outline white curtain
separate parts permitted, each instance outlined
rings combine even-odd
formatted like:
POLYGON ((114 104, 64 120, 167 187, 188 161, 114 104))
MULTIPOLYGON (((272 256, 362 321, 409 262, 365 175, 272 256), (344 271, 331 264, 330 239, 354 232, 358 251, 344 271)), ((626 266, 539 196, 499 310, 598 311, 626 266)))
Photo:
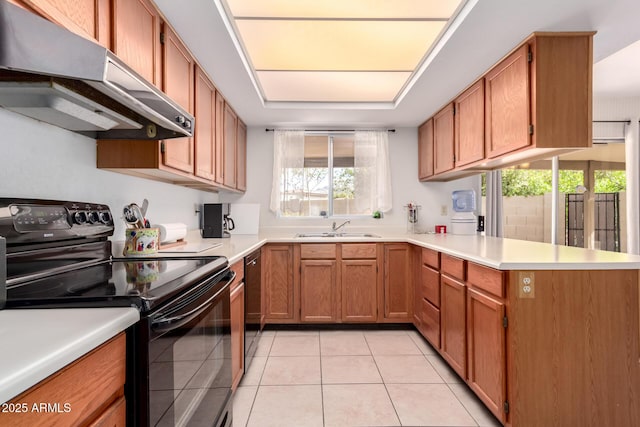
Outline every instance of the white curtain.
POLYGON ((356 207, 359 212, 372 213, 376 211, 386 212, 392 209, 391 181, 389 161, 388 136, 388 131, 356 131, 354 140, 355 200, 356 207))
POLYGON ((490 236, 503 237, 503 226, 502 222, 503 212, 502 183, 502 175, 500 170, 490 171, 486 173, 486 207, 485 230, 485 235, 490 236))
POLYGON ((282 202, 285 202, 285 195, 290 194, 301 189, 288 188, 295 180, 288 179, 290 175, 300 171, 304 166, 304 130, 274 130, 274 148, 272 188, 270 206, 271 211, 276 212, 281 211, 282 202))

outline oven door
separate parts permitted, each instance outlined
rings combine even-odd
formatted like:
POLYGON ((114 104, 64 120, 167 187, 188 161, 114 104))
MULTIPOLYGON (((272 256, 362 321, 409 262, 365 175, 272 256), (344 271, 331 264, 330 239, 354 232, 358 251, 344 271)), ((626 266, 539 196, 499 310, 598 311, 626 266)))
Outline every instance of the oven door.
POLYGON ((147 346, 143 336, 138 336, 138 347, 141 351, 138 357, 138 373, 135 380, 140 381, 134 400, 142 399, 134 405, 139 414, 136 424, 156 426, 231 426, 231 388, 232 382, 230 328, 230 284, 235 274, 229 269, 189 288, 188 292, 147 317, 144 322, 144 333, 148 333, 147 346), (146 366, 142 366, 141 359, 147 361, 146 366), (146 371, 146 382, 143 378, 146 371))

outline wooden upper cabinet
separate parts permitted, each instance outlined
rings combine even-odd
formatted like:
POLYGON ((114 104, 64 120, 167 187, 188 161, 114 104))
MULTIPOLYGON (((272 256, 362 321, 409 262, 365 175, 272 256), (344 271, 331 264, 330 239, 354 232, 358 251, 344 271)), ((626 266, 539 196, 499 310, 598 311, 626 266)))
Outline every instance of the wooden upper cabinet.
POLYGON ((224 184, 224 129, 225 107, 225 101, 222 95, 216 91, 215 105, 216 103, 215 112, 215 182, 219 184, 224 184))
POLYGON ((223 184, 228 187, 235 188, 237 184, 236 175, 236 155, 237 133, 237 116, 230 106, 225 102, 224 109, 224 123, 223 128, 224 150, 224 179, 223 184))
MULTIPOLYGON (((163 24, 163 91, 173 100, 193 115, 194 107, 194 75, 195 61, 180 39, 168 25, 163 24)), ((194 173, 194 142, 192 137, 168 139, 164 142, 163 161, 165 165, 190 173, 194 173)))
POLYGON ((434 174, 438 174, 453 169, 455 165, 454 156, 454 104, 450 103, 435 115, 433 118, 434 164, 434 174))
POLYGON ((418 130, 418 151, 419 173, 419 179, 422 180, 431 177, 434 172, 434 153, 433 130, 433 119, 428 119, 418 130))
POLYGON ((485 146, 484 141, 484 128, 485 124, 484 115, 484 104, 485 100, 484 91, 484 81, 482 78, 454 100, 455 110, 455 166, 457 167, 466 165, 484 159, 485 146))
POLYGON ((44 17, 68 29, 73 32, 86 38, 97 42, 109 49, 111 48, 111 23, 110 0, 86 0, 82 1, 72 0, 21 0, 25 5, 44 17))
POLYGON ((116 55, 148 81, 158 87, 162 87, 161 76, 160 20, 160 16, 152 3, 148 0, 113 0, 113 43, 112 50, 116 55))
POLYGON ((486 98, 485 137, 487 157, 491 158, 531 145, 530 127, 531 119, 530 107, 529 58, 529 45, 525 44, 497 65, 485 76, 486 86, 485 94, 486 98))
POLYGON ((215 180, 216 165, 215 160, 215 124, 216 90, 213 84, 200 67, 196 66, 195 75, 195 117, 196 117, 194 138, 195 170, 195 175, 199 177, 213 181, 215 180))
POLYGON ((238 119, 237 134, 236 161, 236 188, 242 191, 246 191, 246 173, 247 139, 246 141, 247 133, 246 125, 242 121, 238 119))

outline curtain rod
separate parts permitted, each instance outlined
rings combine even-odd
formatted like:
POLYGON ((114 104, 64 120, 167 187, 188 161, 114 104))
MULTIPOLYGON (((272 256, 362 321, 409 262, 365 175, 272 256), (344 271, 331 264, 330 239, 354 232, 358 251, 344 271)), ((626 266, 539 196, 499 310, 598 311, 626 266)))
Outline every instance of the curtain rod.
POLYGON ((622 123, 631 124, 631 120, 594 120, 591 122, 596 123, 622 123))
MULTIPOLYGON (((303 131, 308 132, 325 132, 329 133, 336 132, 334 133, 344 132, 342 133, 351 132, 355 132, 358 130, 352 129, 303 129, 303 131)), ((271 128, 266 128, 265 131, 268 132, 272 132, 276 130, 277 129, 271 128)), ((386 129, 387 132, 390 132, 395 133, 397 129, 386 129)), ((361 129, 364 130, 371 130, 369 129, 361 129)))

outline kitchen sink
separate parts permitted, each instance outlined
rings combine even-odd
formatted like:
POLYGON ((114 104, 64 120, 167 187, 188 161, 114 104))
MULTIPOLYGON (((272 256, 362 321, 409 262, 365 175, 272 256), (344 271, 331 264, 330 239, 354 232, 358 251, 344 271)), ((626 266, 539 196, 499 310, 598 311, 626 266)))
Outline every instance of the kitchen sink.
POLYGON ((297 238, 381 238, 381 236, 375 234, 369 233, 356 233, 338 232, 340 233, 332 232, 314 232, 310 233, 299 233, 294 236, 297 238))

